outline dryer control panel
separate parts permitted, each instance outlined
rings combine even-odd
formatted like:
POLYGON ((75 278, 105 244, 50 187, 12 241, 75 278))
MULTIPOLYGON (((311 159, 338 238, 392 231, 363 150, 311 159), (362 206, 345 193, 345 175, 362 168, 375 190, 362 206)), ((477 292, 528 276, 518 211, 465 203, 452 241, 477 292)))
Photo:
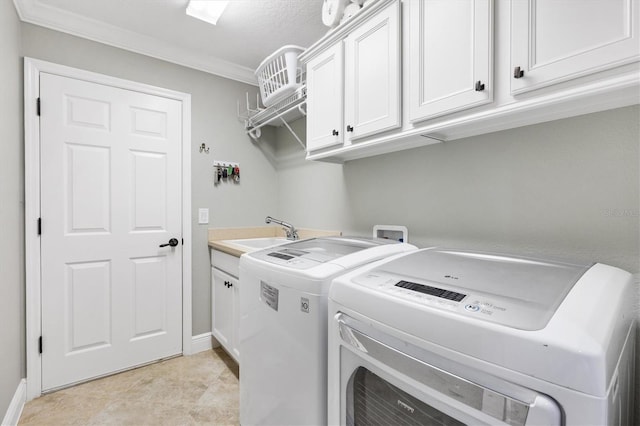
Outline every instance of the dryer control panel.
POLYGON ((353 279, 355 283, 429 307, 448 310, 472 318, 524 330, 538 330, 544 328, 571 289, 590 266, 503 255, 494 253, 432 248, 416 251, 397 258, 353 279))
POLYGON ((515 328, 532 330, 530 320, 538 318, 538 311, 534 308, 487 295, 427 281, 417 280, 381 272, 371 271, 353 279, 354 283, 421 305, 426 309, 437 309, 452 312, 475 319, 496 323, 515 328))

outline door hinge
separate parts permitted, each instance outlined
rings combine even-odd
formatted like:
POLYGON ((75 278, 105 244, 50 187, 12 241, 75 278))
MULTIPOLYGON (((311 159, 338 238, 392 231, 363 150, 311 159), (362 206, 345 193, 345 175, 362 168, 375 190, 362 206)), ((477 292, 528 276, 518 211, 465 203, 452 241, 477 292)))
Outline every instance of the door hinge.
POLYGON ((40 116, 41 114, 41 100, 39 96, 37 99, 37 115, 40 116))
POLYGON ((182 238, 182 245, 184 245, 184 238, 182 238))
POLYGON ((42 231, 41 218, 38 218, 37 223, 37 234, 40 235, 41 235, 42 231))
POLYGON ((38 341, 39 353, 42 354, 43 352, 43 340, 42 336, 40 336, 38 341))

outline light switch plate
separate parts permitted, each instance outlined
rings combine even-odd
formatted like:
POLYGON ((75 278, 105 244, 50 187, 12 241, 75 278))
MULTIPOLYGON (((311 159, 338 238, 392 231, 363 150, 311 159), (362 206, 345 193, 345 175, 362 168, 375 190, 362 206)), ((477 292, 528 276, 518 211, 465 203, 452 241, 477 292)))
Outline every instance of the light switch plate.
POLYGON ((199 211, 199 224, 208 224, 209 222, 209 209, 207 208, 200 208, 199 211))

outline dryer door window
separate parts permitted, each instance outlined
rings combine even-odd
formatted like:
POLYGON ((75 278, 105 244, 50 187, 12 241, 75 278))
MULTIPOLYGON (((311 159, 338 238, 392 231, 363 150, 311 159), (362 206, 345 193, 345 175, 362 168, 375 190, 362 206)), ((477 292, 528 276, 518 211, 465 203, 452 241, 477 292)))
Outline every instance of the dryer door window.
POLYGON ((525 426, 529 424, 560 425, 562 416, 558 403, 548 396, 486 374, 469 366, 459 365, 387 333, 355 320, 344 314, 339 314, 336 319, 340 341, 339 356, 341 414, 347 425, 391 424, 428 425, 500 425, 525 426))
POLYGON ((347 389, 347 425, 370 425, 374 424, 403 425, 463 426, 463 423, 432 407, 384 380, 364 367, 359 367, 354 373, 349 381, 347 389))

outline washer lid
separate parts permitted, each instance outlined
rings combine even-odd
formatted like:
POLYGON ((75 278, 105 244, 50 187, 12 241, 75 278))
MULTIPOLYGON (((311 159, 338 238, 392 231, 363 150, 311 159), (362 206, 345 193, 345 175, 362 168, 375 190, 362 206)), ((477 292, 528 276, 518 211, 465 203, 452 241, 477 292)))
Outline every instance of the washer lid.
POLYGON ((322 238, 313 238, 289 243, 259 251, 249 253, 246 255, 268 262, 283 265, 295 269, 306 269, 344 257, 367 249, 394 244, 399 246, 401 244, 392 240, 338 237, 324 237, 322 238))
POLYGON ((493 253, 432 248, 414 252, 382 265, 373 272, 385 273, 411 282, 401 285, 410 292, 414 282, 419 286, 426 283, 431 288, 444 291, 444 297, 472 308, 481 309, 482 305, 499 307, 500 312, 491 312, 491 317, 477 316, 476 317, 522 329, 532 330, 544 327, 573 286, 591 265, 581 265, 502 255, 493 253))

